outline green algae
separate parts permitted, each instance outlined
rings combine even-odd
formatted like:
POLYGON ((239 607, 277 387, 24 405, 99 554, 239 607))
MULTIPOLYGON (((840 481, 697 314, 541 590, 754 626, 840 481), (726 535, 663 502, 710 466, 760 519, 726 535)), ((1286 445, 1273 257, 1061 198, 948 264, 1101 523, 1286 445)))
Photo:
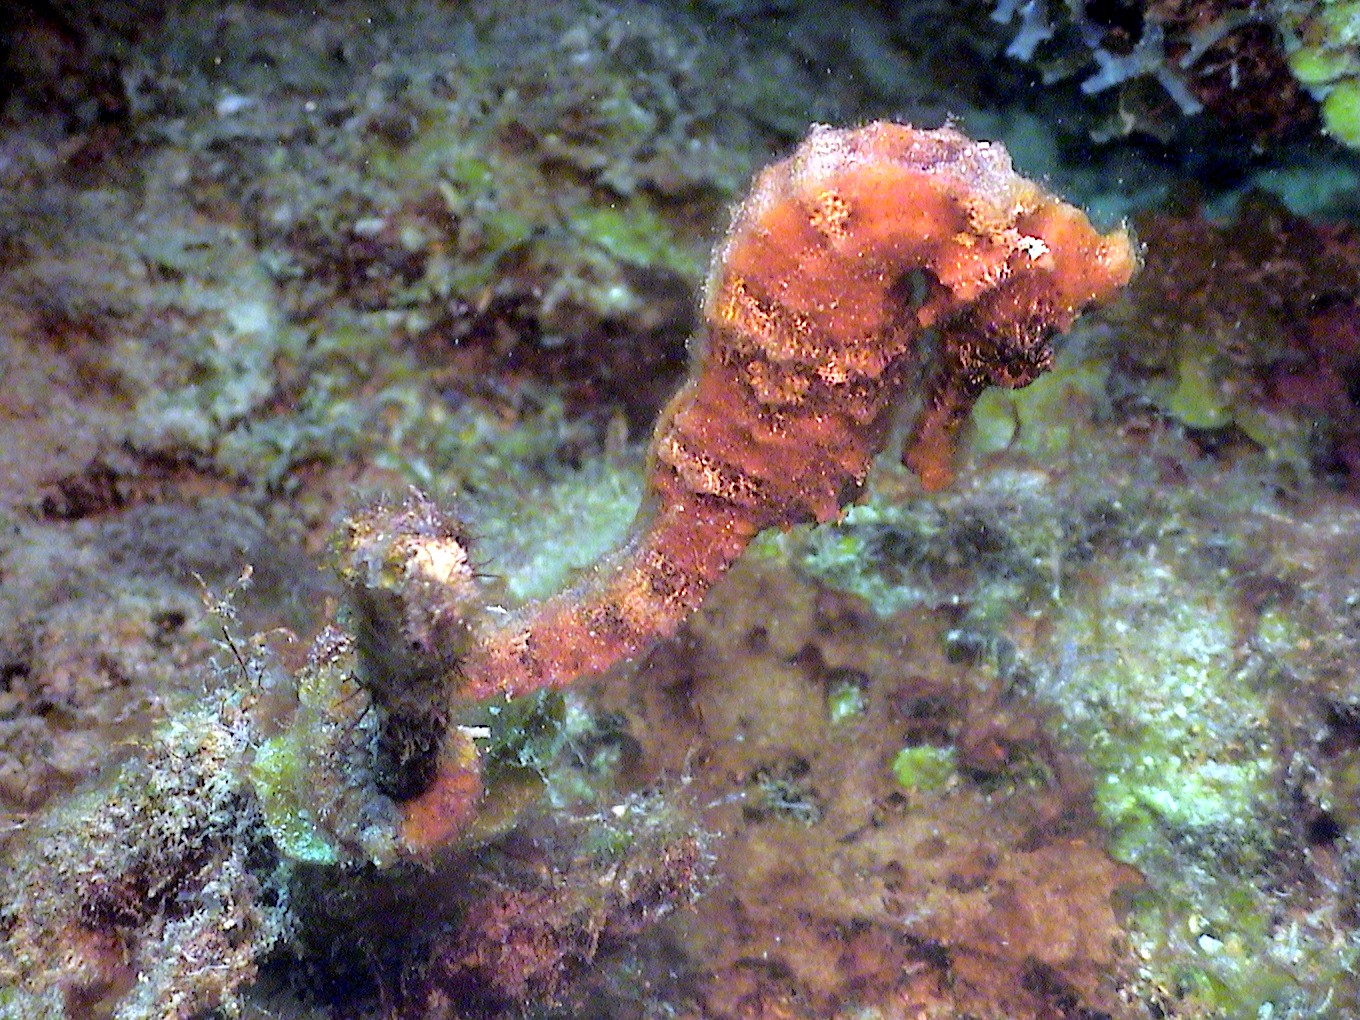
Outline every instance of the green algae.
POLYGON ((953 746, 913 745, 902 748, 894 758, 891 765, 892 774, 898 785, 910 792, 933 793, 944 790, 957 776, 957 762, 953 746))
POLYGON ((640 266, 669 269, 688 279, 697 280, 703 273, 703 254, 693 242, 685 243, 652 203, 638 195, 626 202, 583 206, 571 212, 568 220, 570 228, 588 243, 599 248, 618 261, 640 266))
POLYGON ((1080 452, 1090 440, 1090 418, 1108 411, 1108 401, 1104 393, 1109 371, 1107 360, 1084 353, 1077 344, 1069 344, 1058 353, 1053 369, 1023 388, 1013 390, 993 387, 983 392, 972 410, 966 442, 967 455, 981 459, 1006 451, 1044 464, 1060 462, 1080 452))
MULTIPOLYGON (((1326 995, 1357 955, 1326 950, 1327 927, 1318 921, 1279 925, 1280 897, 1269 878, 1281 840, 1280 752, 1270 720, 1273 691, 1243 670, 1240 625, 1230 592, 1213 573, 1198 576, 1160 560, 1133 556, 1091 588, 1071 597, 1056 622, 1055 641, 1065 650, 1059 665, 1061 689, 1055 692, 1063 738, 1073 742, 1094 771, 1093 798, 1114 857, 1138 867, 1149 884, 1135 900, 1127 922, 1131 940, 1147 969, 1149 986, 1162 989, 1184 1014, 1223 1017, 1287 1014, 1326 995)), ((1297 640, 1296 624, 1278 609, 1262 617, 1261 639, 1289 644, 1297 640)))
POLYGON ((642 495, 639 465, 633 460, 594 462, 534 484, 488 492, 488 499, 468 506, 483 550, 487 550, 504 572, 506 593, 517 601, 546 597, 575 581, 626 536, 636 516, 642 495))
POLYGON ((833 725, 846 723, 863 716, 868 706, 863 688, 859 683, 851 681, 843 681, 834 685, 828 693, 827 701, 828 719, 833 725))
POLYGON ((0 1020, 66 1020, 68 1014, 65 1005, 65 998, 60 988, 52 987, 37 993, 16 987, 0 988, 0 1020))
POLYGON ((364 151, 369 160, 368 168, 374 178, 398 186, 412 181, 431 182, 444 178, 456 187, 473 194, 491 193, 498 176, 496 163, 488 156, 485 148, 474 143, 486 141, 484 129, 473 136, 474 144, 469 146, 468 139, 474 128, 469 112, 456 105, 443 105, 426 98, 425 105, 404 117, 401 130, 391 139, 378 131, 364 151))
POLYGON ((300 747, 296 736, 289 734, 268 738, 259 747, 249 768, 248 776, 259 798, 264 821, 281 853, 293 860, 308 864, 331 865, 338 863, 340 856, 338 849, 319 826, 307 799, 311 791, 306 763, 306 751, 300 747))
POLYGON ((1341 143, 1353 149, 1360 149, 1360 79, 1350 78, 1334 83, 1322 104, 1322 115, 1327 133, 1341 143))
POLYGON ((1360 148, 1360 29, 1360 5, 1350 0, 1307 0, 1281 5, 1288 52, 1287 64, 1291 72, 1319 100, 1323 130, 1339 143, 1352 149, 1360 148))
POLYGON ((794 539, 791 557, 799 570, 836 589, 863 599, 878 615, 886 617, 911 607, 939 608, 950 603, 964 608, 968 629, 995 632, 1017 606, 1046 597, 1060 582, 1060 552, 1072 521, 1044 509, 1043 478, 1026 470, 996 472, 996 484, 977 500, 950 498, 893 503, 874 501, 851 507, 837 524, 813 529, 794 539))
POLYGON ((1191 429, 1222 429, 1232 422, 1233 416, 1229 400, 1216 367, 1217 359, 1208 352, 1192 348, 1182 353, 1176 368, 1175 383, 1162 396, 1162 405, 1166 413, 1177 419, 1191 429))
POLYGON ((1163 563, 1128 564, 1122 578, 1105 578, 1099 588, 1072 599, 1057 622, 1056 642, 1069 651, 1064 667, 1063 727, 1086 748, 1086 758, 1097 771, 1094 797, 1117 857, 1135 865, 1150 846, 1160 844, 1167 830, 1229 839, 1245 848, 1256 842, 1258 820, 1270 812, 1273 797, 1274 747, 1266 737, 1269 705, 1265 695, 1245 683, 1235 664, 1236 629, 1232 606, 1222 593, 1184 581, 1163 563))
POLYGON ((472 725, 485 725, 488 733, 481 751, 487 763, 487 773, 493 776, 497 768, 528 769, 543 777, 549 774, 565 739, 564 732, 566 708, 561 692, 546 690, 505 702, 479 706, 468 718, 472 725))

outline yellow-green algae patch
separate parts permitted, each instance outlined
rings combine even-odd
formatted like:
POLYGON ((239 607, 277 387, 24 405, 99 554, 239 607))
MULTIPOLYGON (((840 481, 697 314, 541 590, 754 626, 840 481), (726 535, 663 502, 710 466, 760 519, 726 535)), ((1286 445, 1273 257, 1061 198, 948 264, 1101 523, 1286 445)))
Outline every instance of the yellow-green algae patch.
POLYGON ((862 716, 866 709, 866 698, 862 687, 857 683, 848 680, 835 684, 828 693, 827 704, 829 721, 833 724, 847 723, 862 716))
POLYGON ((1319 101, 1324 131, 1349 148, 1360 148, 1360 4, 1352 0, 1303 0, 1278 5, 1290 71, 1319 101))
POLYGON ((1091 587, 1072 599, 1056 622, 1058 647, 1063 650, 1059 669, 1065 730, 1079 737, 1096 772, 1096 803, 1114 839, 1115 854, 1132 863, 1168 828, 1251 844, 1255 825, 1271 798, 1272 748, 1266 736, 1268 706, 1264 695, 1244 683, 1236 666, 1236 625, 1226 589, 1189 582, 1163 561, 1139 557, 1116 571, 1106 565, 1091 587))
POLYGON ((1091 417, 1108 403, 1103 393, 1110 368, 1106 360, 1090 356, 1071 344, 1058 353, 1053 369, 1021 389, 988 388, 978 399, 971 414, 968 453, 982 458, 1009 450, 1045 464, 1074 453, 1089 439, 1091 417))
POLYGON ((955 749, 951 746, 914 745, 905 747, 893 758, 892 771, 897 783, 907 791, 928 793, 941 791, 946 788, 957 773, 955 749))
POLYGON ((680 238, 651 202, 636 196, 625 202, 616 202, 605 205, 586 205, 573 212, 569 221, 573 230, 586 241, 602 250, 617 261, 634 265, 670 268, 687 279, 698 279, 703 273, 703 260, 697 248, 680 238))
MULTIPOLYGON (((1103 566, 1065 601, 1064 611, 1055 618, 1056 688, 1051 693, 1061 717, 1059 729, 1094 769, 1094 803, 1110 838, 1111 853, 1141 870, 1148 884, 1131 902, 1126 928, 1150 993, 1176 1004, 1176 1015, 1227 1017, 1282 1015, 1337 983, 1355 952, 1316 956, 1320 934, 1306 921, 1282 925, 1270 919, 1279 905, 1268 878, 1280 846, 1279 752, 1272 736, 1269 689, 1242 666, 1242 635, 1225 577, 1209 571, 1199 576, 1154 552, 1103 566), (1312 945, 1312 958, 1301 955, 1304 943, 1312 945)), ((1289 641, 1290 621, 1279 616, 1263 621, 1268 640, 1289 641)))
POLYGON ((257 751, 249 774, 259 800, 266 825, 282 853, 290 859, 318 865, 336 864, 339 859, 338 850, 322 832, 304 799, 307 793, 304 757, 293 734, 282 734, 265 740, 257 751))

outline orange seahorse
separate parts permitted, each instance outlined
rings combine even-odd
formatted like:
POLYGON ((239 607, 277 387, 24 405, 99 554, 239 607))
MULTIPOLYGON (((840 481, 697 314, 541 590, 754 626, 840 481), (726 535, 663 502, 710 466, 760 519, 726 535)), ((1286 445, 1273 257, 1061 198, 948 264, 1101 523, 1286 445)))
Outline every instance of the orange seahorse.
POLYGON ((952 129, 924 130, 880 121, 847 131, 817 126, 792 156, 760 173, 713 260, 704 303, 707 334, 696 346, 691 378, 662 414, 651 442, 646 503, 628 544, 597 566, 586 582, 543 602, 527 606, 478 635, 461 666, 460 693, 475 699, 499 692, 516 695, 597 673, 675 631, 755 536, 768 527, 832 520, 858 494, 908 383, 923 380, 926 397, 903 456, 929 489, 948 482, 954 430, 985 386, 1024 386, 1049 366, 1051 333, 1068 328, 1081 307, 1106 299, 1131 277, 1137 256, 1126 232, 1098 236, 1084 215, 1014 173, 1003 146, 972 141, 952 129))
MULTIPOLYGON (((1128 281, 1138 262, 1135 247, 1124 230, 1098 235, 1084 215, 1015 173, 1002 145, 973 142, 953 129, 925 130, 880 121, 854 129, 816 128, 791 156, 760 173, 713 259, 705 294, 706 333, 694 345, 691 377, 660 417, 650 447, 646 499, 629 540, 576 587, 505 614, 484 612, 457 528, 439 524, 427 504, 410 505, 385 522, 355 518, 351 530, 351 588, 359 605, 360 646, 379 649, 368 657, 374 695, 398 716, 438 696, 459 701, 521 695, 602 672, 676 630, 759 532, 770 527, 832 520, 857 496, 908 389, 919 398, 902 456, 930 490, 949 482, 955 430, 986 385, 1023 386, 1049 367, 1051 334, 1067 329, 1082 308, 1108 299, 1128 281)), ((428 846, 451 836, 471 807, 475 751, 463 736, 426 792, 402 805, 407 845, 428 846)))

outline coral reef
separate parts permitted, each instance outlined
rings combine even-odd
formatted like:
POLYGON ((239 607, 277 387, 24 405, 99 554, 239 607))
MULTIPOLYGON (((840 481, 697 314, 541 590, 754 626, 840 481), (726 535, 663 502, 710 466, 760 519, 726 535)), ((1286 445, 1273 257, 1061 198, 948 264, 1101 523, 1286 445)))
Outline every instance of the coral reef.
POLYGON ((880 620, 864 602, 810 583, 775 554, 745 558, 699 612, 682 645, 659 647, 643 668, 661 684, 645 692, 610 690, 608 702, 629 718, 654 769, 679 769, 686 758, 704 763, 693 779, 721 829, 733 834, 719 845, 723 887, 698 905, 699 921, 683 930, 692 955, 713 971, 685 989, 705 1016, 848 1016, 879 1007, 929 1014, 1028 1017, 1061 1015, 1065 998, 1092 1010, 1112 1008, 1116 890, 1137 883, 1136 873, 1107 859, 1086 803, 1090 787, 1081 766, 1044 735, 1039 715, 1024 708, 998 673, 947 653, 949 620, 907 613, 880 620), (850 688, 859 705, 848 717, 835 708, 850 688))
MULTIPOLYGON (((1118 447, 1092 457, 1092 431, 1079 441, 1086 459, 1036 446, 966 482, 932 510, 871 505, 794 551, 809 573, 872 602, 890 626, 927 610, 949 629, 932 642, 977 678, 965 699, 995 683, 1001 691, 974 709, 982 734, 960 727, 945 744, 929 734, 910 734, 889 765, 917 801, 964 788, 969 778, 1003 779, 1005 789, 1078 787, 1073 803, 1094 810, 1114 856, 1136 867, 1138 878, 1124 889, 1121 925, 1132 950, 1121 993, 1169 1016, 1346 1015, 1355 998, 1354 887, 1348 873, 1352 844, 1334 820, 1336 780, 1351 758, 1338 706, 1353 703, 1354 683, 1338 665, 1351 628, 1341 604, 1354 594, 1354 507, 1333 495, 1315 494, 1316 508, 1299 514, 1271 483, 1272 466, 1260 451, 1225 475, 1207 472, 1196 444, 1134 431, 1118 447), (1332 566, 1291 564, 1290 550, 1314 546, 1317 528, 1333 529, 1332 566), (1018 741, 1008 697, 1052 744, 1018 741), (1212 535, 1192 522, 1213 519, 1212 535), (1165 476, 1190 472, 1180 484, 1165 476)), ((1069 402, 1064 416, 1076 428, 1083 419, 1069 402)), ((1093 404, 1085 414, 1088 431, 1102 412, 1093 404)))
MULTIPOLYGON (((767 172, 737 217, 709 287, 710 332, 690 384, 664 414, 653 443, 652 518, 644 517, 636 540, 596 586, 559 595, 489 628, 464 533, 419 497, 353 515, 339 544, 355 643, 323 630, 306 664, 287 682, 262 649, 239 661, 251 699, 268 710, 234 715, 233 761, 217 763, 230 805, 202 798, 203 821, 181 802, 201 786, 192 767, 172 766, 168 775, 190 789, 137 802, 134 776, 121 776, 76 827, 109 818, 139 817, 148 837, 137 853, 187 853, 213 863, 189 877, 138 860, 97 863, 91 883, 127 889, 132 902, 108 910, 90 883, 53 887, 12 921, 7 952, 36 988, 61 987, 68 1003, 115 1000, 128 1017, 164 1009, 179 1017, 232 998, 280 932, 267 926, 248 890, 227 903, 245 918, 225 926, 270 933, 241 943, 239 958, 204 948, 220 965, 219 979, 199 974, 193 961, 160 966, 144 943, 169 916, 157 897, 172 896, 191 920, 163 928, 179 939, 214 912, 191 906, 208 893, 193 884, 227 871, 248 884, 245 858, 272 844, 286 861, 325 867, 347 860, 389 864, 398 848, 427 849, 478 836, 474 818, 495 815, 496 789, 523 786, 500 762, 525 764, 522 737, 502 746, 498 735, 532 730, 523 713, 503 713, 498 725, 472 725, 466 709, 450 700, 449 677, 461 703, 502 692, 523 695, 595 672, 675 629, 752 538, 767 527, 831 518, 859 487, 885 436, 898 389, 909 379, 926 378, 925 411, 907 452, 933 486, 947 477, 952 432, 986 381, 1023 385, 1048 362, 1047 335, 1127 280, 1135 261, 1126 235, 1098 236, 1081 216, 1012 173, 1003 149, 970 144, 960 135, 879 124, 842 134, 823 128, 790 160, 767 172), (933 371, 912 363, 920 332, 938 331, 941 347, 933 371), (824 458, 828 421, 846 444, 840 463, 824 458), (817 272, 797 273, 768 260, 811 256, 817 272), (859 300, 838 307, 827 288, 862 290, 859 300), (31 961, 43 953, 60 961, 52 972, 33 972, 31 961), (187 830, 156 834, 188 813, 187 830), (912 196, 911 216, 894 212, 903 195, 912 196), (122 994, 134 974, 143 998, 122 994), (719 426, 735 414, 748 433, 719 426), (272 716, 278 735, 257 735, 272 716), (475 740, 491 738, 484 761, 475 740), (362 764, 369 741, 376 759, 362 764)), ((590 941, 628 916, 636 923, 694 885, 672 868, 646 881, 663 884, 640 916, 633 895, 584 926, 590 941)), ((78 865, 60 840, 48 856, 19 865, 52 877, 78 865)), ((456 949, 450 971, 517 968, 456 949)), ((146 769, 200 755, 153 749, 146 769)), ((580 909, 554 900, 542 924, 580 909)), ((172 742, 188 720, 175 719, 160 739, 172 742)), ((528 989, 528 977, 513 979, 501 994, 528 989)))
POLYGON ((312 616, 308 601, 323 589, 321 575, 305 556, 284 546, 259 514, 234 500, 211 496, 200 501, 134 505, 118 514, 56 524, 11 517, 0 550, 0 573, 26 579, 25 585, 0 588, 0 670, 5 677, 0 725, 0 802, 9 821, 43 807, 50 798, 94 777, 107 764, 110 750, 137 739, 202 693, 202 677, 219 635, 203 617, 204 590, 227 591, 251 568, 251 599, 241 610, 239 624, 251 630, 283 623, 302 628, 312 616))
MULTIPOLYGON (((1339 664, 1352 640, 1355 587, 1350 477, 1310 403, 1296 412, 1282 406, 1271 381, 1331 371, 1294 343, 1317 310, 1346 305, 1354 291, 1354 245, 1284 242, 1292 230, 1321 238, 1350 236, 1347 228, 1303 223, 1256 197, 1237 222, 1209 224, 1196 213, 1163 214, 1159 228, 1172 252, 1153 244, 1129 300, 1059 357, 1052 372, 1023 392, 994 393, 976 406, 969 446, 975 467, 955 492, 932 506, 901 505, 890 489, 795 547, 802 570, 866 600, 886 617, 925 609, 952 621, 944 642, 957 659, 994 670, 1031 698, 1029 713, 1053 713, 1044 730, 1091 769, 1090 799, 1116 857, 1137 867, 1145 884, 1130 896, 1123 928, 1140 962, 1124 991, 1170 1016, 1345 1015, 1355 1000, 1353 830, 1335 823, 1336 779, 1351 766, 1347 722, 1355 684, 1339 664), (1223 384, 1247 422, 1267 413, 1320 430, 1306 443, 1299 431, 1245 432, 1229 418, 1188 417, 1189 403, 1166 400, 1165 380, 1138 369, 1180 345, 1203 345, 1217 331, 1223 384), (1252 272, 1288 272, 1293 285, 1252 283, 1252 272), (1254 355, 1248 345, 1255 337, 1271 341, 1254 355), (1216 316, 1238 310, 1231 327, 1216 316)), ((914 791, 931 791, 949 760, 918 740, 892 762, 914 791)), ((1329 358, 1348 357, 1344 331, 1329 358)), ((1340 400, 1330 405, 1345 423, 1351 410, 1340 400)), ((954 759, 978 744, 956 741, 954 759)))
MULTIPOLYGON (((586 0, 346 0, 307 9, 269 2, 20 0, 0 7, 0 979, 0 1016, 62 1018, 613 1016, 833 1020, 925 1016, 1015 1020, 1348 1020, 1355 1013, 1360 877, 1356 395, 1357 169, 1350 137, 1353 3, 1019 3, 1003 25, 995 3, 586 0), (810 149, 739 210, 726 262, 706 260, 754 168, 790 152, 812 123, 863 125, 886 118, 1002 141, 983 159, 1004 195, 1028 196, 1018 172, 1084 208, 1101 233, 1128 219, 1144 266, 1119 299, 1011 363, 1024 388, 975 387, 957 372, 972 311, 961 307, 923 330, 918 315, 969 274, 922 263, 895 287, 832 263, 836 205, 806 200, 810 149), (688 615, 652 613, 632 661, 526 697, 478 699, 452 666, 566 596, 616 598, 608 579, 676 499, 770 521, 688 615), (846 324, 849 306, 877 301, 907 348, 878 374, 880 423, 850 423, 785 327, 846 324), (782 413, 828 470, 801 476, 768 425, 782 413), (697 330, 688 393, 649 452, 646 435, 686 373, 685 339, 697 330), (848 469, 822 437, 868 427, 848 469), (808 266, 780 283, 771 264, 792 240, 808 266), (870 449, 906 446, 934 488, 870 449), (1018 32, 1037 44, 1023 60, 997 59, 1018 32)), ((944 180, 974 148, 927 131, 944 180)), ((941 246, 990 234, 965 218, 941 246)), ((1023 237, 1014 265, 1044 269, 1023 237)), ((607 626, 596 649, 631 643, 607 626)))
POLYGON ((1320 103, 1322 121, 1327 132, 1343 144, 1353 149, 1360 148, 1360 27, 1360 7, 1349 0, 1310 1, 1278 4, 1281 29, 1286 33, 1289 67, 1296 78, 1320 103))
POLYGON ((0 1003, 4 1015, 33 1015, 45 991, 55 993, 67 1016, 163 1017, 187 1020, 219 1006, 238 1005, 237 990, 255 977, 257 962, 286 938, 286 873, 270 850, 246 778, 244 762, 255 738, 242 698, 230 693, 200 708, 177 715, 156 733, 142 755, 132 758, 113 781, 115 795, 83 794, 49 816, 6 875, 1 921, 6 937, 0 972, 11 991, 0 1003), (20 987, 37 990, 34 998, 21 997, 20 987))
POLYGON ((693 905, 711 885, 713 864, 709 834, 684 829, 689 814, 653 796, 627 798, 605 814, 581 819, 534 844, 521 837, 515 844, 520 856, 509 857, 465 892, 469 907, 456 937, 435 949, 424 975, 425 987, 410 997, 422 1016, 461 1015, 478 1000, 481 1008, 510 1008, 522 1001, 555 1003, 610 946, 635 939, 673 911, 693 905))
POLYGON ((1140 340, 1121 346, 1110 388, 1124 391, 1124 401, 1146 400, 1203 436, 1244 435, 1297 477, 1332 476, 1353 486, 1360 466, 1360 426, 1353 381, 1360 362, 1360 238, 1350 224, 1318 224, 1292 214, 1265 195, 1246 195, 1231 221, 1216 223, 1193 211, 1152 216, 1139 226, 1148 240, 1146 269, 1131 292, 1131 302, 1120 316, 1123 329, 1140 340))
MULTIPOLYGON (((1328 8, 1331 4, 1253 3, 1223 0, 1197 4, 1173 0, 1101 4, 1078 0, 1051 4, 1043 0, 1004 0, 993 9, 993 20, 1018 26, 1006 53, 1014 58, 1036 62, 1048 80, 1081 74, 1080 91, 1090 95, 1118 89, 1118 110, 1108 130, 1117 133, 1139 130, 1168 137, 1176 130, 1167 124, 1171 115, 1193 116, 1204 110, 1260 147, 1313 127, 1319 120, 1318 105, 1306 86, 1318 84, 1297 72, 1299 50, 1294 42, 1299 23, 1312 20, 1304 8, 1328 8), (1152 96, 1139 86, 1154 82, 1160 95, 1152 96)), ((1335 111, 1322 115, 1329 132, 1346 142, 1335 111)), ((1344 4, 1322 16, 1329 22, 1344 4)), ((1339 104, 1324 98, 1323 108, 1339 104)))

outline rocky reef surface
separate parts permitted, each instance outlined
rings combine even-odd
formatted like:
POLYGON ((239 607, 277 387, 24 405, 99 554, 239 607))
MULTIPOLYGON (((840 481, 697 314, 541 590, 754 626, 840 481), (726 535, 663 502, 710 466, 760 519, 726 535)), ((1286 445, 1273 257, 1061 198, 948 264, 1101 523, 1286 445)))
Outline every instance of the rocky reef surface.
POLYGON ((923 4, 755 2, 462 2, 100 4, 17 0, 0 24, 0 1017, 623 1017, 1348 1018, 1360 1009, 1360 248, 1352 4, 923 4), (1019 171, 1139 239, 1143 266, 1121 299, 1084 317, 1026 389, 984 391, 963 428, 952 485, 933 493, 887 456, 840 520, 761 536, 678 634, 598 680, 458 714, 456 731, 485 755, 481 787, 447 795, 467 815, 455 844, 415 860, 390 841, 392 807, 417 783, 430 732, 387 725, 359 682, 333 565, 343 518, 418 488, 458 516, 476 571, 508 607, 568 586, 627 532, 642 492, 650 425, 683 378, 710 253, 752 176, 820 123, 857 124, 881 116, 1005 141, 1019 171))

